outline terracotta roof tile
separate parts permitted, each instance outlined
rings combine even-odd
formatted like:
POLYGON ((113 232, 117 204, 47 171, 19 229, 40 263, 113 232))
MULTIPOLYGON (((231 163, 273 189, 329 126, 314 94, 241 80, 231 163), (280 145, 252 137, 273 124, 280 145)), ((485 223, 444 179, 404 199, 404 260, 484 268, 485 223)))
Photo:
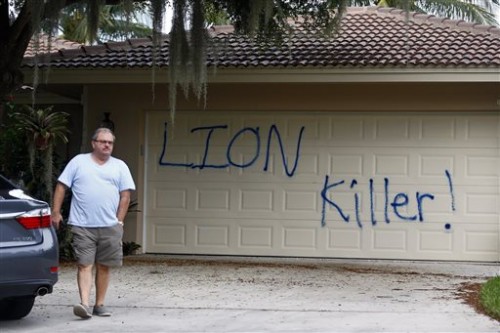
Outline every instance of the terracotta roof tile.
POLYGON ((38 41, 38 49, 37 51, 36 43, 34 39, 31 40, 25 52, 25 57, 34 57, 35 53, 44 54, 48 53, 55 54, 59 53, 59 51, 68 50, 75 50, 81 48, 82 44, 74 42, 59 38, 51 38, 49 44, 49 37, 46 35, 41 35, 38 41))
MULTIPOLYGON (((248 37, 233 34, 230 26, 215 27, 210 32, 214 37, 207 61, 207 65, 225 68, 270 68, 321 67, 329 68, 348 67, 403 67, 410 66, 422 68, 431 67, 500 67, 500 28, 468 23, 439 18, 431 15, 410 13, 408 22, 405 11, 390 8, 360 7, 350 8, 343 19, 341 29, 333 36, 329 38, 320 37, 298 25, 292 37, 280 45, 259 45, 248 37)), ((108 43, 98 46, 84 46, 71 52, 61 51, 58 56, 51 60, 51 68, 87 68, 152 67, 151 39, 135 39, 118 43, 108 43)), ((168 66, 168 40, 164 40, 161 49, 161 58, 156 65, 168 66)), ((33 66, 27 61, 25 66, 33 66)))

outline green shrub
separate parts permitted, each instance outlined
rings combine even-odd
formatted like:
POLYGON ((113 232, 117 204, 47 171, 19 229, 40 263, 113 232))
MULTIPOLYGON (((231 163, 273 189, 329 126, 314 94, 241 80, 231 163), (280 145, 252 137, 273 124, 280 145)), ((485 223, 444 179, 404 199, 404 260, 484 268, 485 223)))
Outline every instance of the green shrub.
MULTIPOLYGON (((67 128, 68 114, 63 112, 53 112, 52 107, 40 108, 34 108, 22 105, 12 105, 4 110, 5 112, 0 120, 0 173, 22 188, 26 193, 38 199, 51 203, 53 187, 64 163, 53 148, 59 142, 65 145, 68 141, 66 134, 70 133, 67 128)), ((71 236, 70 228, 63 222, 57 232, 60 257, 62 261, 74 261, 74 254, 71 245, 71 236)), ((63 220, 67 221, 69 209, 69 200, 63 204, 63 220)))
POLYGON ((126 256, 135 254, 138 249, 142 246, 132 241, 129 242, 123 242, 123 255, 126 256))
POLYGON ((25 133, 16 129, 14 125, 15 120, 11 116, 13 109, 7 109, 1 120, 0 118, 0 173, 13 182, 25 189, 25 185, 28 181, 28 177, 30 177, 29 168, 29 157, 28 148, 26 144, 25 133))

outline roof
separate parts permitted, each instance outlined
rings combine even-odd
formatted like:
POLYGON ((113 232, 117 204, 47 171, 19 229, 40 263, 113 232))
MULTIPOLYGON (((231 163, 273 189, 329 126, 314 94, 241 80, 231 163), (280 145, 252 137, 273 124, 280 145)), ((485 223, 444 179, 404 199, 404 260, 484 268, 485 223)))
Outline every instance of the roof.
POLYGON ((53 37, 49 39, 49 36, 43 33, 38 40, 38 48, 35 42, 35 38, 31 39, 25 52, 24 56, 29 58, 34 56, 36 53, 41 54, 45 54, 49 53, 55 55, 67 50, 75 50, 80 51, 83 45, 79 43, 70 41, 60 38, 55 38, 53 37))
MULTIPOLYGON (((475 24, 440 18, 431 15, 412 13, 408 16, 404 11, 391 8, 367 7, 353 7, 348 9, 343 19, 341 28, 336 35, 326 38, 311 34, 299 26, 289 40, 280 45, 259 46, 255 41, 245 36, 233 34, 227 27, 217 27, 213 29, 215 45, 220 46, 211 49, 206 65, 221 68, 377 68, 397 67, 434 68, 500 68, 500 31, 498 27, 475 24)), ((124 42, 114 42, 96 46, 82 46, 76 49, 60 49, 56 56, 51 57, 51 68, 99 68, 103 69, 116 68, 147 68, 152 66, 152 44, 150 39, 131 39, 124 42)), ((168 39, 162 43, 161 58, 156 64, 165 68, 168 64, 168 39)), ((24 67, 33 67, 31 58, 26 58, 24 67)), ((48 66, 42 60, 40 66, 48 66)))

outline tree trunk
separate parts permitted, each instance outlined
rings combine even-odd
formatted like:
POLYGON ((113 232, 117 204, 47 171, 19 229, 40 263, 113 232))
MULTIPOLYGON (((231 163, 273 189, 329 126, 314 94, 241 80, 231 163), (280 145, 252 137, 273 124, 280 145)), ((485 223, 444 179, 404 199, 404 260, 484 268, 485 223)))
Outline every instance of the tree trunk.
MULTIPOLYGON (((24 77, 20 69, 23 61, 24 55, 31 39, 36 31, 40 31, 40 23, 45 19, 55 22, 60 11, 67 6, 85 0, 25 0, 20 11, 15 20, 11 22, 9 14, 9 0, 0 0, 0 122, 3 116, 3 109, 6 102, 10 102, 10 95, 22 85, 24 77)), ((101 4, 118 4, 121 0, 104 0, 101 4)), ((93 0, 95 4, 99 0, 93 0)))
POLYGON ((11 25, 10 22, 8 8, 8 1, 0 1, 0 101, 5 101, 7 96, 13 92, 16 88, 20 87, 23 81, 23 75, 20 68, 26 50, 33 33, 33 29, 31 21, 31 13, 29 9, 25 4, 16 20, 11 25))
POLYGON ((40 8, 40 0, 25 0, 19 14, 12 23, 10 22, 8 0, 0 0, 0 108, 6 97, 22 85, 23 81, 23 75, 20 69, 24 56, 25 52, 34 33, 40 30, 40 24, 33 22, 41 22, 45 19, 57 21, 57 13, 65 7, 71 4, 83 1, 84 0, 45 0, 40 8), (32 13, 35 9, 36 14, 32 13), (34 15, 38 17, 33 18, 34 15))

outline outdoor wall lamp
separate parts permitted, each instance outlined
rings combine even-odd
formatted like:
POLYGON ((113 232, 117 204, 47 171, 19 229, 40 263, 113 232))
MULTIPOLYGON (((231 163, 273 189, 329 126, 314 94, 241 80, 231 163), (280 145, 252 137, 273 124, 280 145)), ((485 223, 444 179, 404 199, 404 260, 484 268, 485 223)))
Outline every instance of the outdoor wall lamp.
POLYGON ((110 112, 104 112, 104 119, 101 121, 100 126, 101 127, 107 128, 114 132, 115 130, 115 126, 114 122, 110 119, 110 112))

